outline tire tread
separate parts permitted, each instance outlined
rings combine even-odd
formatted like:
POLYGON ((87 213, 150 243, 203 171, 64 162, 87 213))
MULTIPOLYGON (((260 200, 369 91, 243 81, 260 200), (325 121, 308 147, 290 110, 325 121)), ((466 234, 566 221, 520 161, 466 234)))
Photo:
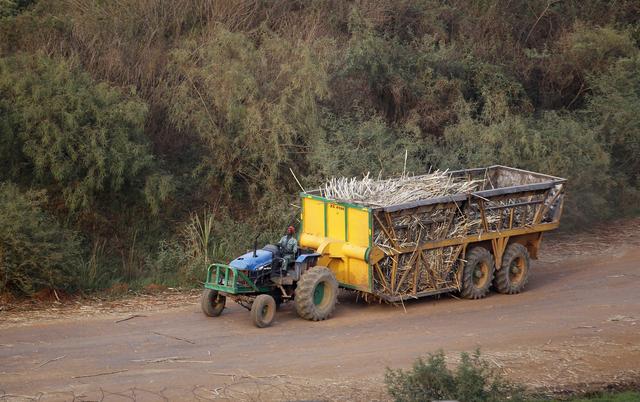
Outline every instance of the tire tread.
POLYGON ((313 321, 318 321, 328 319, 334 311, 336 303, 338 286, 337 282, 331 271, 326 267, 317 266, 310 269, 303 274, 296 287, 295 302, 296 310, 299 316, 305 319, 313 321), (333 299, 329 306, 323 312, 314 304, 313 295, 316 284, 321 281, 329 278, 333 299))
POLYGON ((528 280, 528 277, 530 265, 530 257, 527 248, 523 245, 519 243, 511 243, 506 249, 502 259, 502 267, 497 272, 494 279, 494 286, 499 293, 508 294, 516 294, 522 292, 528 280), (525 258, 526 269, 524 277, 520 284, 512 284, 509 276, 509 272, 511 261, 519 257, 525 258))
POLYGON ((473 248, 466 256, 466 261, 463 268, 462 282, 460 294, 463 298, 470 299, 480 299, 486 297, 489 292, 495 270, 495 261, 492 254, 486 248, 478 246, 473 248), (476 288, 473 282, 474 269, 471 269, 482 260, 486 260, 490 267, 489 278, 485 287, 481 289, 476 288))

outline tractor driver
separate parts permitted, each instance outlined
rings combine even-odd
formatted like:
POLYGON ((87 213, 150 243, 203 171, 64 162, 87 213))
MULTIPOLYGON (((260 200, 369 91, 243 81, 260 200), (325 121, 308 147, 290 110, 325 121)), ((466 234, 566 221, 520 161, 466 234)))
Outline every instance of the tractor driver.
POLYGON ((278 244, 281 250, 284 261, 283 269, 283 273, 286 274, 286 271, 289 267, 295 260, 298 247, 296 239, 294 235, 295 233, 295 229, 293 226, 289 226, 286 231, 286 235, 281 238, 278 244))

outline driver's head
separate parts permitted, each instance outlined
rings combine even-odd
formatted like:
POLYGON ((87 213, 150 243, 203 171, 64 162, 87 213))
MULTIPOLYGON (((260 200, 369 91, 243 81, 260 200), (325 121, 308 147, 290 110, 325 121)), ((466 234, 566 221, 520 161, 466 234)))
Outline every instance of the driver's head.
POLYGON ((287 229, 286 233, 290 235, 293 235, 295 232, 295 228, 293 226, 289 226, 287 229))

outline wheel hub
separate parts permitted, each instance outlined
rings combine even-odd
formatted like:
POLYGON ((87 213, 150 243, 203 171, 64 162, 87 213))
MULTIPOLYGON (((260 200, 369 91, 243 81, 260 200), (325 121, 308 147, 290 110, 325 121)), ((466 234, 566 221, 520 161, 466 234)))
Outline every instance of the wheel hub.
POLYGON ((322 302, 324 298, 324 282, 320 282, 316 287, 314 291, 314 293, 313 300, 315 305, 320 305, 322 302))

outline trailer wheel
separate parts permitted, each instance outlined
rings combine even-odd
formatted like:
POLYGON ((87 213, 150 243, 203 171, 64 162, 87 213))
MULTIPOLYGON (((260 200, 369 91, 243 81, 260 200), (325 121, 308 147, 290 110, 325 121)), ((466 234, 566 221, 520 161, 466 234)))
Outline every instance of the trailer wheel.
POLYGON ((495 269, 495 263, 492 254, 486 249, 482 247, 475 247, 466 255, 466 262, 463 269, 462 281, 460 293, 462 297, 469 299, 479 299, 484 297, 488 294, 492 281, 495 269))
POLYGON ((225 306, 226 301, 226 297, 218 293, 218 291, 206 288, 203 292, 201 302, 201 307, 204 314, 210 317, 215 317, 219 316, 222 312, 225 306))
POLYGON ((530 263, 530 257, 527 249, 524 245, 517 243, 512 243, 506 249, 502 261, 501 269, 497 271, 494 281, 494 286, 498 292, 506 294, 515 294, 519 293, 523 290, 528 278, 530 263))
POLYGON ((328 319, 333 312, 337 301, 338 284, 332 272, 326 267, 316 266, 311 268, 303 274, 297 285, 294 299, 296 310, 299 316, 307 320, 316 321, 328 319))

